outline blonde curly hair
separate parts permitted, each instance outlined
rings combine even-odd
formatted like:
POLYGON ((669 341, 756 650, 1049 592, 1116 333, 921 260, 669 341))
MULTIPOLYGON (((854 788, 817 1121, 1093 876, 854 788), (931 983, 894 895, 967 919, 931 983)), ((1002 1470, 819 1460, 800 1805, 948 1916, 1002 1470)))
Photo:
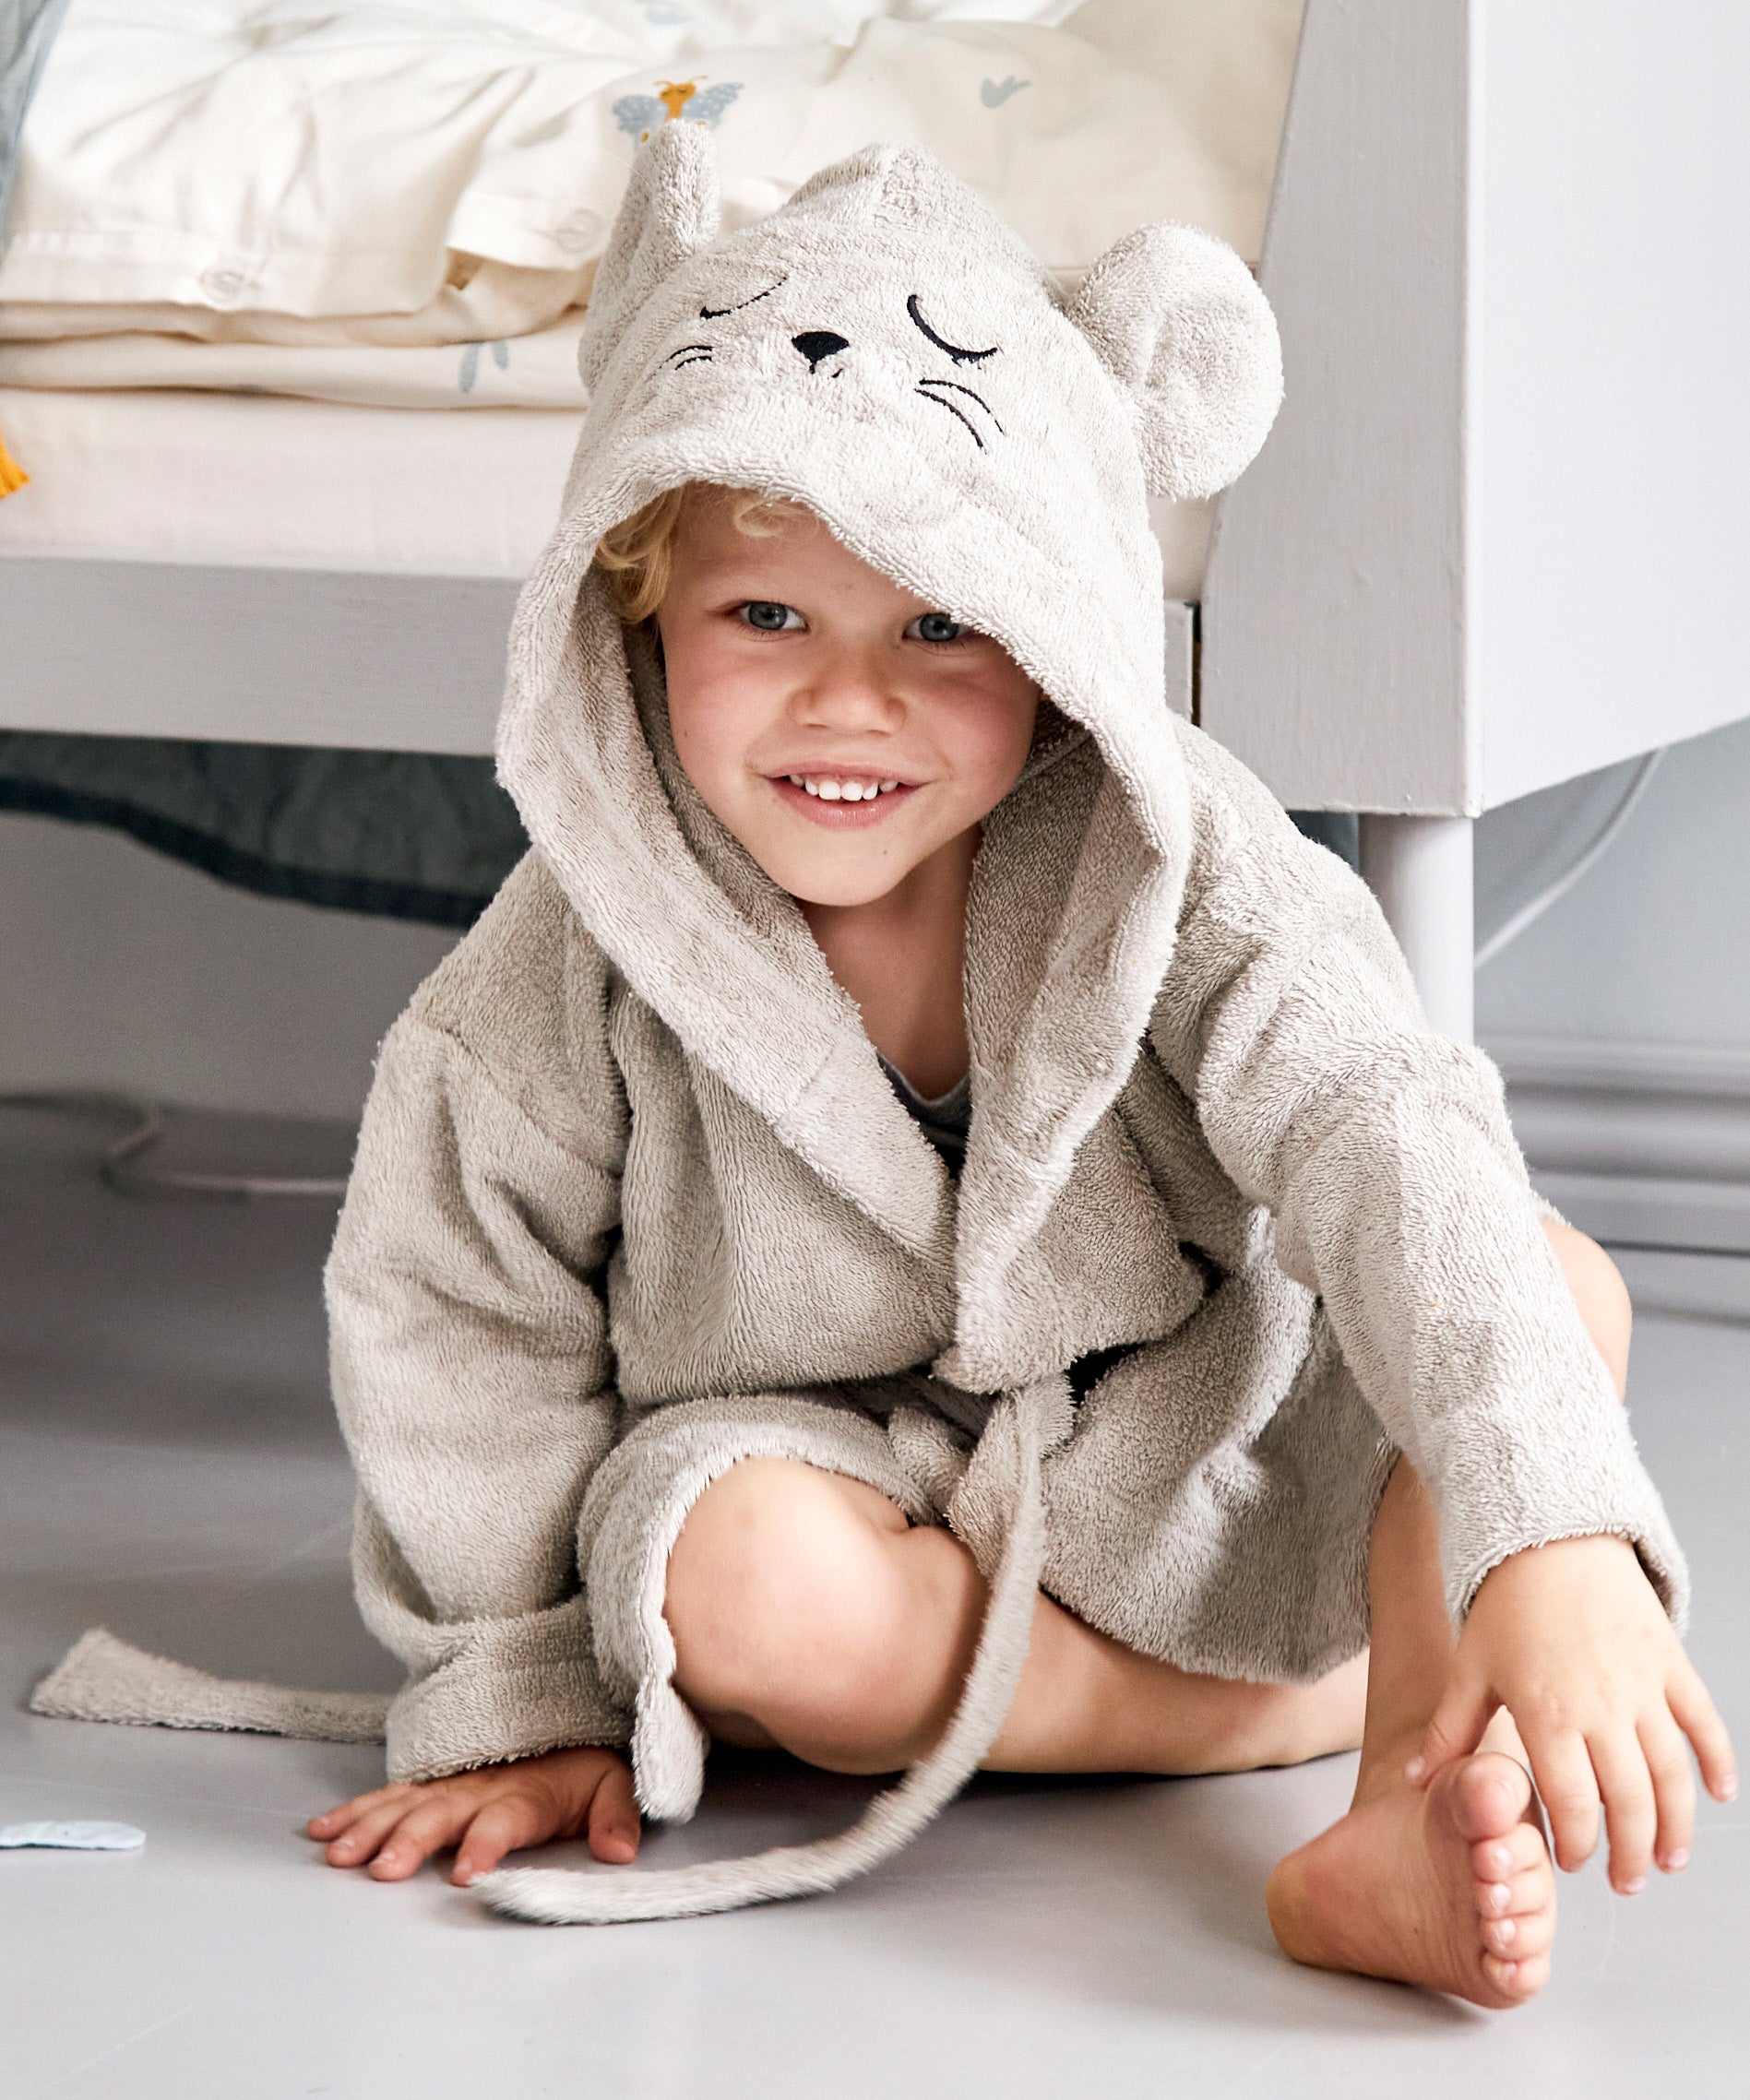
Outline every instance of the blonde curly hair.
POLYGON ((720 490, 715 484, 688 483, 665 492, 612 528, 598 542, 593 565, 603 574, 618 616, 625 624, 638 624, 655 613, 666 594, 672 572, 673 542, 688 502, 705 492, 729 496, 733 526, 752 537, 767 537, 780 530, 786 516, 800 508, 792 503, 744 489, 720 490))

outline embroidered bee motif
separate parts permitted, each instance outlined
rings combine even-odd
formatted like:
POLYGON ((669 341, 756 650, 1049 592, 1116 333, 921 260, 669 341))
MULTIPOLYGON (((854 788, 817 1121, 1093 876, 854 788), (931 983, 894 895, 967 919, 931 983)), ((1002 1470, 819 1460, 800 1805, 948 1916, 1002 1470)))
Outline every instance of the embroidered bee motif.
POLYGON ((702 89, 697 80, 657 82, 655 95, 626 95, 611 105, 619 128, 641 143, 663 123, 685 121, 715 127, 743 89, 742 82, 722 82, 702 89))

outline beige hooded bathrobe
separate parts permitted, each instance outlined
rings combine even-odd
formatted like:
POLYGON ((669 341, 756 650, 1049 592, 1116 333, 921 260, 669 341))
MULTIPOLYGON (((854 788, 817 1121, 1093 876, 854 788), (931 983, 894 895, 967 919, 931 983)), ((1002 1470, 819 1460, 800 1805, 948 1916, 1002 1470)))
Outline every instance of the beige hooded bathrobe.
POLYGON ((583 355, 592 399, 557 531, 520 600, 498 752, 533 848, 386 1040, 327 1277, 337 1403, 360 1478, 355 1568, 363 1615, 411 1673, 387 1714, 390 1774, 415 1780, 576 1743, 625 1748, 649 1816, 685 1819, 698 1802, 707 1738, 676 1691, 662 1603, 667 1556, 693 1501, 739 1458, 779 1453, 857 1477, 964 1539, 994 1585, 986 1628, 947 1739, 838 1839, 682 1870, 500 1871, 479 1887, 502 1910, 554 1922, 681 1915, 833 1886, 901 1845, 977 1768, 1019 1676, 1037 1586, 1111 1636, 1193 1671, 1310 1679, 1365 1645, 1368 1537, 1392 1459, 1408 1453, 1436 1502, 1452 1614, 1505 1555, 1563 1536, 1628 1536, 1671 1609, 1682 1609, 1683 1561, 1544 1233, 1487 1059, 1432 1034, 1370 894, 1235 762, 1165 707, 1161 581, 1146 493, 1210 493, 1244 468, 1275 413, 1280 372, 1269 313, 1238 259, 1202 234, 1154 227, 1118 245, 1069 301, 973 195, 916 152, 874 148, 818 176, 766 222, 720 235, 709 133, 674 124, 642 154, 591 303, 583 355), (673 753, 655 645, 618 622, 590 560, 601 532, 659 492, 696 480, 799 500, 876 569, 1003 644, 1051 701, 1028 770, 984 826, 969 910, 965 992, 974 1109, 958 1185, 903 1107, 799 914, 701 804, 673 753))

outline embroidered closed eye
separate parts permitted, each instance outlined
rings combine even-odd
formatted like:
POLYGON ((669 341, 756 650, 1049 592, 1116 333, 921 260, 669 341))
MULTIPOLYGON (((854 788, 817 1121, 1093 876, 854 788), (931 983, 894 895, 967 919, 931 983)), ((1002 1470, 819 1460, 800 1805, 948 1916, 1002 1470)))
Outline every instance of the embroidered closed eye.
POLYGON ((997 354, 1001 345, 994 345, 984 350, 971 350, 954 344, 944 338, 923 317, 918 295, 914 293, 908 297, 905 308, 911 320, 924 337, 957 363, 979 363, 997 354))
POLYGON ((716 319, 742 310, 769 297, 787 281, 787 274, 761 291, 743 301, 720 308, 701 306, 697 316, 702 319, 716 319))

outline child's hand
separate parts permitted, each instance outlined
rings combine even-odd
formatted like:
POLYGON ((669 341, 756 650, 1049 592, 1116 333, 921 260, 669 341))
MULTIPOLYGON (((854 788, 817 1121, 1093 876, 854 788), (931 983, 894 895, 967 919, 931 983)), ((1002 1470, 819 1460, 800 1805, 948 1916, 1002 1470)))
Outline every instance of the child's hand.
POLYGON ((1409 1776, 1423 1785, 1446 1762, 1476 1750, 1494 1711, 1505 1705, 1517 1724, 1551 1822, 1556 1860, 1567 1871, 1578 1868, 1596 1847, 1601 1800, 1609 1832, 1611 1881, 1619 1893, 1635 1894, 1643 1887, 1650 1857, 1669 1873, 1687 1864, 1696 1799, 1684 1738, 1693 1744, 1709 1794, 1723 1802, 1737 1791, 1732 1745, 1709 1696, 1683 1650, 1631 1547, 1618 1537, 1596 1536, 1557 1542, 1514 1555, 1491 1572, 1480 1587, 1456 1650, 1448 1683, 1409 1776))
POLYGON ((590 1851, 601 1860, 622 1865, 636 1857, 641 1825, 629 1767, 622 1757, 602 1748, 568 1748, 427 1782, 392 1785, 352 1798, 307 1823, 308 1836, 325 1844, 327 1863, 340 1867, 368 1866, 373 1879, 406 1880, 436 1850, 457 1846, 451 1881, 463 1887, 496 1867, 507 1851, 587 1833, 590 1851))

